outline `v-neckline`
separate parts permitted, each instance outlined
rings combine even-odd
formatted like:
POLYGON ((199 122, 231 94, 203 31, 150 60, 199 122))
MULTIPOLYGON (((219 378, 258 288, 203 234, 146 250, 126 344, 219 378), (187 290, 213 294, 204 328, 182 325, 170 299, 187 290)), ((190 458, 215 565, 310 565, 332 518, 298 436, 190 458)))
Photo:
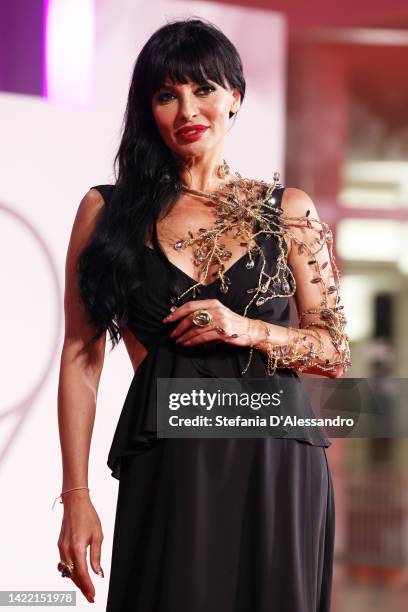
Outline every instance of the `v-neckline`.
MULTIPOLYGON (((219 281, 218 277, 209 283, 203 283, 193 278, 178 266, 171 261, 163 250, 163 255, 166 263, 180 273, 185 277, 191 282, 195 284, 199 284, 203 287, 210 287, 214 285, 219 281)), ((247 252, 242 255, 231 265, 226 269, 224 269, 224 275, 228 275, 236 266, 242 262, 247 255, 247 252)), ((146 244, 143 246, 149 251, 157 255, 156 249, 150 247, 146 244)))
MULTIPOLYGON (((210 283, 203 283, 193 278, 181 268, 175 264, 169 259, 167 255, 163 249, 161 249, 162 253, 158 253, 156 248, 151 248, 144 242, 144 247, 156 254, 164 260, 168 266, 173 268, 194 284, 198 284, 203 287, 211 287, 215 285, 219 281, 219 277, 217 277, 210 283)), ((228 275, 234 268, 244 260, 244 258, 248 256, 248 252, 245 252, 231 265, 226 269, 224 269, 224 275, 228 275)), ((156 223, 157 222, 153 221, 152 226, 153 242, 153 246, 155 242, 160 245, 158 240, 156 223)))

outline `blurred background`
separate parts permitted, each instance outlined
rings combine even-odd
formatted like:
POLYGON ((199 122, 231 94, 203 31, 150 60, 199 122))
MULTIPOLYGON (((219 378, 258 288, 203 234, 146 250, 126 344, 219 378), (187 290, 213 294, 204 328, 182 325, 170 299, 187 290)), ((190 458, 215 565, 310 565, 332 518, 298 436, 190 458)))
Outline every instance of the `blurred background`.
MULTIPOLYGON (((259 0, 212 2, 141 0, 16 0, 0 3, 0 260, 2 296, 0 303, 3 340, 0 351, 2 379, 0 457, 0 485, 3 492, 0 531, 3 562, 0 589, 70 589, 71 583, 61 580, 56 568, 59 557, 57 543, 62 513, 59 503, 51 514, 51 503, 60 491, 61 473, 56 411, 59 360, 63 337, 64 262, 71 228, 79 202, 91 185, 113 182, 112 162, 118 145, 132 67, 140 49, 152 32, 170 19, 195 15, 212 21, 228 35, 241 53, 249 91, 226 144, 225 157, 242 175, 269 180, 279 170, 284 184, 304 189, 314 200, 321 218, 333 228, 354 364, 346 376, 373 378, 384 397, 392 397, 390 381, 408 374, 408 79, 408 3, 404 0, 283 1, 259 0)), ((332 612, 406 611, 408 599, 408 440, 402 437, 334 439, 328 453, 336 494, 336 557, 332 612)), ((93 502, 101 518, 105 536, 102 563, 106 579, 95 576, 97 610, 103 610, 106 597, 117 487, 106 465, 108 448, 133 372, 123 344, 107 357, 100 388, 90 461, 90 485, 93 502)), ((78 610, 86 609, 87 602, 78 591, 78 610)), ((406 403, 403 396, 391 400, 406 403)))

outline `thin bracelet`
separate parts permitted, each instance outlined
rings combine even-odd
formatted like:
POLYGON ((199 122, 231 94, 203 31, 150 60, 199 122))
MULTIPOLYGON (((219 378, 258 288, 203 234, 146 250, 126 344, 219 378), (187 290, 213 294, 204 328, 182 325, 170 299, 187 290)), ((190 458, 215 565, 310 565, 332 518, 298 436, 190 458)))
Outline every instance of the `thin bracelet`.
POLYGON ((82 489, 86 489, 89 491, 90 491, 89 487, 85 486, 78 486, 64 491, 57 497, 55 499, 51 509, 53 509, 57 500, 61 498, 61 499, 60 503, 62 504, 63 503, 62 499, 62 495, 63 495, 68 492, 75 490, 82 489))

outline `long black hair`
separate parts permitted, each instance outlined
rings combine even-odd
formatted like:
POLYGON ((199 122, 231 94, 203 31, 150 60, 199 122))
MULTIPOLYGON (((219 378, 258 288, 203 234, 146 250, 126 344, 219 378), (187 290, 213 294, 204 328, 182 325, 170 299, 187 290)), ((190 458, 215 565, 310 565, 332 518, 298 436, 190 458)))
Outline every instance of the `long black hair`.
POLYGON ((224 87, 228 86, 240 92, 242 101, 245 94, 245 83, 240 56, 232 43, 215 25, 198 18, 170 22, 157 30, 144 45, 135 63, 127 103, 121 141, 114 161, 116 184, 109 202, 105 205, 92 237, 80 255, 77 268, 80 295, 89 317, 88 322, 96 328, 91 345, 108 329, 113 348, 121 340, 123 328, 129 319, 129 295, 142 283, 141 258, 147 231, 162 215, 170 210, 183 190, 180 175, 181 163, 171 152, 160 136, 151 108, 153 95, 162 87, 167 78, 175 83, 185 84, 191 81, 202 85, 210 80, 224 87))

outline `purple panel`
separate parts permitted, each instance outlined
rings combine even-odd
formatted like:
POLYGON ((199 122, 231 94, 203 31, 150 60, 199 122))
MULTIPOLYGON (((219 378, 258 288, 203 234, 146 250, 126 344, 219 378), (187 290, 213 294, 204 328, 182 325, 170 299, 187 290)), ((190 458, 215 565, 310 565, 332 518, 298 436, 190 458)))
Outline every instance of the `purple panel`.
POLYGON ((0 91, 42 96, 43 90, 43 0, 14 0, 0 2, 0 91))

